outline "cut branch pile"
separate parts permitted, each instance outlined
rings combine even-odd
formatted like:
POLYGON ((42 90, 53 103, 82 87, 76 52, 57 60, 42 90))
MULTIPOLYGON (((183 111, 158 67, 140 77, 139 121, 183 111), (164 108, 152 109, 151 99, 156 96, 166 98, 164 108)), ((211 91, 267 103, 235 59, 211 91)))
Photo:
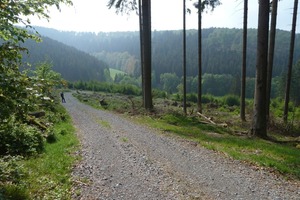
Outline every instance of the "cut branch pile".
POLYGON ((225 127, 229 126, 225 123, 223 123, 219 124, 215 122, 210 118, 206 116, 199 112, 196 113, 201 117, 207 121, 201 121, 201 123, 208 124, 216 125, 219 126, 225 127))

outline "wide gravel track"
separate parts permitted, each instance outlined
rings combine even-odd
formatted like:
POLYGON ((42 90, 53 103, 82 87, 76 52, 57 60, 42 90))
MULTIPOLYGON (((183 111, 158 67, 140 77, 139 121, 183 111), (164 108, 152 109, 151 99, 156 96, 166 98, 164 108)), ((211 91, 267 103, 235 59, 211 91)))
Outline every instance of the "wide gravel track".
POLYGON ((281 177, 257 167, 233 160, 213 151, 208 150, 193 142, 187 141, 168 134, 164 134, 131 121, 122 116, 90 107, 81 103, 69 93, 65 93, 67 103, 63 104, 71 116, 82 146, 80 153, 82 160, 74 167, 73 176, 75 182, 73 198, 85 200, 104 199, 110 200, 115 199, 129 200, 198 199, 279 199, 300 199, 299 181, 288 181, 281 177))

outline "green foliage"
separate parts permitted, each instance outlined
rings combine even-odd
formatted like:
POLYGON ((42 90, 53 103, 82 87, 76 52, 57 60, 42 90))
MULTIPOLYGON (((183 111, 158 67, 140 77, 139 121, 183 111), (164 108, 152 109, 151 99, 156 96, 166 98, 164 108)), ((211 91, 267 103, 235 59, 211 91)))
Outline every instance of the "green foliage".
POLYGON ((240 100, 238 96, 234 95, 227 95, 223 97, 224 101, 223 99, 225 105, 230 106, 239 106, 240 104, 240 100))
POLYGON ((0 199, 11 200, 28 200, 30 199, 29 195, 30 196, 26 190, 25 187, 20 187, 15 184, 6 184, 8 185, 4 185, 3 188, 0 189, 0 199))
MULTIPOLYGON (((101 54, 101 59, 108 63, 108 66, 118 69, 136 77, 140 76, 140 63, 138 59, 136 65, 127 64, 131 58, 140 58, 139 32, 114 32, 86 33, 76 34, 76 32, 63 32, 54 30, 37 28, 42 34, 86 52, 91 53, 101 54), (134 72, 134 74, 128 72, 134 72)), ((242 50, 242 37, 243 33, 242 29, 214 28, 202 29, 203 50, 203 74, 216 74, 225 76, 230 75, 234 77, 240 73, 240 68, 242 64, 241 54, 242 50)), ((163 85, 160 82, 160 75, 166 73, 174 73, 180 78, 182 75, 182 54, 182 46, 180 42, 182 38, 182 31, 154 31, 152 41, 153 47, 153 69, 156 79, 153 83, 153 87, 159 87, 163 85)), ((286 41, 291 36, 288 31, 277 30, 275 56, 273 72, 274 77, 279 76, 285 69, 287 61, 289 45, 286 41)), ((198 35, 196 30, 191 30, 187 32, 187 66, 187 75, 195 77, 198 71, 198 54, 197 45, 198 35)), ((257 30, 253 29, 249 29, 248 34, 248 43, 247 76, 250 78, 255 78, 255 66, 257 30)), ((300 52, 300 40, 296 40, 295 49, 295 58, 299 58, 300 52)), ((247 98, 253 97, 254 91, 252 88, 252 79, 251 86, 247 92, 247 98)), ((250 86, 247 81, 247 87, 250 86)))
POLYGON ((16 155, 23 154, 27 155, 30 154, 34 154, 42 151, 43 149, 43 145, 44 139, 41 133, 36 128, 29 126, 26 124, 22 124, 16 121, 16 118, 13 116, 11 116, 6 123, 2 123, 0 126, 0 154, 5 154, 16 155))
POLYGON ((209 103, 215 103, 217 101, 215 97, 213 95, 209 94, 205 94, 203 95, 202 95, 201 99, 202 103, 206 104, 209 103))
POLYGON ((167 96, 168 96, 166 92, 161 90, 155 89, 154 90, 153 88, 152 93, 153 98, 167 98, 167 96))
POLYGON ((55 5, 59 10, 60 3, 64 3, 71 4, 71 0, 42 0, 22 1, 18 1, 2 0, 0 3, 1 10, 0 11, 1 20, 0 23, 0 38, 6 41, 11 40, 15 42, 20 42, 18 41, 24 42, 27 38, 31 38, 35 37, 26 30, 15 26, 15 24, 22 24, 26 26, 30 26, 30 22, 29 17, 34 15, 43 18, 49 18, 48 12, 49 7, 55 5))
POLYGON ((1 106, 0 111, 1 153, 4 154, 31 154, 41 151, 43 147, 43 138, 41 132, 37 129, 28 125, 30 121, 28 118, 29 112, 39 110, 41 105, 47 105, 44 107, 49 107, 53 101, 49 96, 51 92, 53 77, 46 77, 45 72, 50 73, 50 67, 44 64, 41 71, 37 70, 35 76, 31 77, 25 72, 20 72, 21 60, 21 52, 27 50, 20 45, 28 39, 33 39, 37 41, 40 39, 34 33, 30 32, 26 29, 15 26, 15 24, 24 24, 27 28, 31 26, 28 17, 33 15, 48 19, 48 7, 54 5, 59 8, 60 3, 72 4, 70 0, 61 0, 39 1, 35 0, 31 1, 13 1, 5 0, 0 2, 0 39, 2 42, 0 45, 0 94, 1 106))
POLYGON ((180 80, 178 76, 174 73, 165 73, 160 75, 160 82, 162 85, 162 89, 169 93, 170 94, 171 94, 177 91, 177 87, 180 82, 180 80))
POLYGON ((83 90, 97 91, 97 92, 101 91, 102 92, 114 93, 118 93, 130 95, 141 95, 141 89, 138 87, 134 85, 128 84, 119 84, 103 82, 89 81, 90 82, 76 81, 78 82, 69 83, 69 87, 74 89, 83 90))
POLYGON ((30 63, 33 66, 40 63, 45 60, 49 61, 53 66, 53 70, 60 73, 64 79, 69 81, 82 80, 93 80, 106 81, 105 77, 106 78, 105 70, 109 70, 107 64, 99 60, 91 55, 74 48, 61 43, 52 39, 45 37, 41 37, 42 41, 38 43, 32 40, 28 40, 24 43, 24 47, 26 47, 30 53, 30 55, 23 53, 22 61, 30 63))
POLYGON ((109 67, 111 78, 113 78, 111 79, 115 81, 115 77, 119 75, 119 74, 122 75, 126 73, 124 72, 116 69, 110 68, 109 67))
POLYGON ((10 182, 14 184, 18 183, 22 180, 20 179, 25 176, 24 169, 22 165, 18 165, 18 163, 16 163, 22 159, 22 157, 20 156, 3 156, 5 157, 0 157, 0 186, 1 184, 1 183, 5 183, 10 182))
POLYGON ((111 67, 110 70, 112 74, 112 77, 114 80, 115 74, 122 74, 135 75, 135 71, 139 61, 132 55, 130 55, 130 53, 126 51, 124 52, 112 52, 103 51, 96 53, 92 53, 92 55, 96 57, 99 60, 103 61, 109 65, 111 67))
MULTIPOLYGON (((75 160, 77 159, 73 153, 77 150, 79 143, 74 133, 74 129, 68 115, 65 120, 54 125, 53 132, 57 139, 55 143, 46 143, 44 153, 39 156, 23 158, 19 156, 15 157, 11 156, 0 157, 0 199, 5 199, 14 200, 18 199, 22 200, 39 199, 71 199, 71 189, 72 185, 71 176, 71 170, 75 160)), ((61 105, 56 109, 65 115, 65 110, 61 105)))
POLYGON ((25 172, 24 166, 19 164, 20 160, 24 159, 23 158, 19 156, 3 156, 5 157, 0 157, 0 199, 5 199, 12 200, 21 199, 19 200, 29 199, 29 194, 25 190, 24 186, 18 187, 21 183, 23 178, 24 178, 29 174, 25 172))
POLYGON ((122 74, 123 73, 119 73, 115 75, 114 83, 117 83, 123 85, 133 85, 139 87, 141 86, 141 82, 138 78, 134 78, 133 76, 128 75, 124 73, 122 74))
POLYGON ((197 94, 193 93, 189 93, 189 95, 188 93, 186 97, 187 101, 189 101, 195 103, 197 103, 198 99, 198 98, 197 94))

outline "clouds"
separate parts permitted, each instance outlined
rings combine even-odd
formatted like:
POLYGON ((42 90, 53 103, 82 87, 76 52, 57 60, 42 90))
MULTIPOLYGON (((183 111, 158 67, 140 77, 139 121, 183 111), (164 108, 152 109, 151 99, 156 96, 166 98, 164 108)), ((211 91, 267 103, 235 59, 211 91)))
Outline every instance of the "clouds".
MULTIPOLYGON (((62 6, 61 13, 54 8, 50 10, 51 18, 49 24, 47 21, 43 21, 33 18, 31 20, 33 25, 44 26, 61 30, 76 31, 101 32, 120 31, 138 31, 139 29, 138 16, 133 12, 129 15, 116 14, 115 9, 108 9, 107 4, 108 0, 73 0, 74 7, 62 6)), ((208 11, 203 14, 203 28, 216 27, 242 28, 243 22, 243 0, 222 0, 222 5, 218 7, 212 12, 208 11)), ((182 29, 182 10, 183 0, 152 0, 152 30, 173 30, 182 29)), ((278 28, 286 30, 291 30, 292 13, 293 1, 291 0, 279 1, 278 14, 278 28)), ((249 17, 248 22, 250 28, 257 28, 258 1, 251 0, 249 3, 249 17)), ((187 15, 187 29, 197 29, 197 13, 192 4, 195 0, 193 1, 187 1, 187 7, 192 8, 192 13, 187 15)))

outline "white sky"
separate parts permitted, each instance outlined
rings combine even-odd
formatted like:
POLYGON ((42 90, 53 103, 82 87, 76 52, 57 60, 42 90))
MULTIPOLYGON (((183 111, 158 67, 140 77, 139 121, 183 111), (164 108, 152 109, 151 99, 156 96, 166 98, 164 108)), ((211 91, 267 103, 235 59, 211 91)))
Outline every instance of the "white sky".
MULTIPOLYGON (((32 24, 45 27, 54 28, 59 30, 87 32, 101 32, 124 31, 139 31, 138 17, 133 11, 130 15, 122 14, 116 14, 114 7, 110 11, 106 5, 109 0, 73 0, 73 6, 62 6, 60 12, 55 9, 51 9, 50 14, 51 17, 50 22, 43 20, 31 19, 32 24)), ((213 12, 209 11, 203 14, 203 28, 217 27, 242 28, 243 20, 243 0, 221 0, 222 5, 216 8, 213 12)), ((182 10, 183 0, 152 0, 152 30, 175 30, 182 29, 182 10)), ((291 31, 293 0, 284 0, 279 2, 278 9, 277 27, 280 29, 291 31)), ((248 28, 257 28, 258 0, 249 0, 248 28)), ((187 1, 187 6, 192 9, 192 14, 187 14, 187 29, 197 29, 197 13, 191 4, 197 0, 187 1)), ((300 27, 299 28, 300 20, 298 16, 297 31, 299 33, 300 27)))

